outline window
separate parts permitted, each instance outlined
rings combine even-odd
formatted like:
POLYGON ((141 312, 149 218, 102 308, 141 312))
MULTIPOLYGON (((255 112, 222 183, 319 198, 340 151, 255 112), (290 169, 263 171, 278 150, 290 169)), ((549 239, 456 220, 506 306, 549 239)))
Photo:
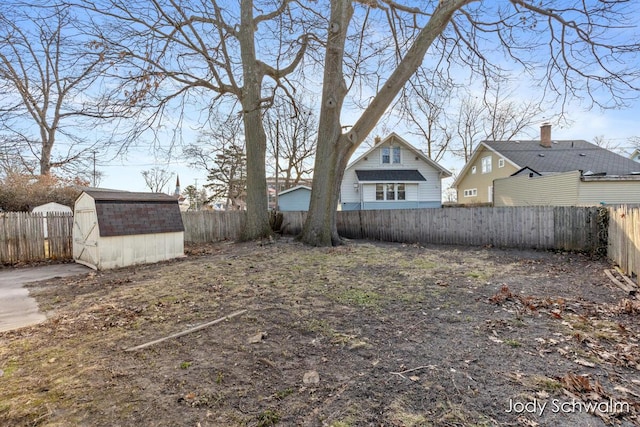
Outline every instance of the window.
POLYGON ((487 156, 487 157, 482 158, 482 173, 490 173, 492 170, 492 160, 491 156, 487 156))
POLYGON ((498 166, 499 168, 503 168, 505 164, 505 160, 502 158, 501 157, 498 161, 498 166))
POLYGON ((477 196, 477 189, 475 188, 473 189, 465 189, 464 192, 464 197, 473 197, 477 196))
POLYGON ((376 201, 385 201, 402 200, 406 200, 406 195, 405 184, 382 183, 378 183, 376 186, 376 201))
POLYGON ((382 155, 382 163, 385 164, 389 164, 390 162, 390 147, 382 147, 381 151, 382 155))
POLYGON ((476 174, 477 168, 476 166, 472 166, 471 171, 472 174, 476 174))
POLYGON ((393 184, 386 184, 386 191, 385 200, 395 200, 395 185, 393 184))
POLYGON ((401 164, 401 148, 398 146, 394 147, 381 147, 381 160, 383 164, 391 164, 389 163, 397 164, 401 164))
POLYGON ((376 200, 384 200, 384 185, 382 184, 376 184, 376 200))
POLYGON ((397 184, 397 200, 406 200, 405 184, 397 184))
POLYGON ((394 146, 392 150, 393 152, 393 158, 392 160, 394 164, 400 164, 401 162, 401 150, 399 146, 395 147, 394 146))

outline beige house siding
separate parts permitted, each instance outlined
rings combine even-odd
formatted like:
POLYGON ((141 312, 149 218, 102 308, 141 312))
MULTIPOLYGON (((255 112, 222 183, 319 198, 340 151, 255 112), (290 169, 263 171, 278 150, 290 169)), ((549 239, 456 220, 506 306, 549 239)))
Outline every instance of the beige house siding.
POLYGON ((579 204, 583 206, 593 206, 598 205, 602 202, 606 204, 640 204, 640 180, 590 181, 580 181, 579 204))
POLYGON ((494 206, 573 206, 578 205, 578 187, 580 183, 580 171, 573 171, 552 175, 531 177, 524 175, 499 179, 494 182, 494 206))
POLYGON ((499 162, 503 157, 485 147, 481 147, 472 159, 472 163, 466 166, 466 170, 464 175, 458 179, 456 188, 458 204, 471 204, 492 202, 490 201, 489 187, 492 187, 495 179, 507 177, 520 170, 505 159, 503 167, 499 167, 499 162), (489 157, 491 160, 491 172, 483 173, 483 159, 489 157), (477 196, 465 197, 465 190, 470 190, 477 189, 477 196), (475 166, 475 173, 472 172, 475 166))

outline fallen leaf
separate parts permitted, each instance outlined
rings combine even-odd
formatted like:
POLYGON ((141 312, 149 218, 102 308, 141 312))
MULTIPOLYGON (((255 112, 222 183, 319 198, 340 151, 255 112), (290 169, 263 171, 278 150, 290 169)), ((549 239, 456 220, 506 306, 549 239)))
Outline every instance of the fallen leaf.
POLYGON ((320 380, 319 375, 317 371, 311 370, 313 371, 308 371, 304 374, 303 379, 303 383, 306 384, 318 384, 320 380))
POLYGON ((258 332, 258 333, 248 338, 247 342, 250 344, 258 343, 262 341, 267 336, 266 332, 258 332))

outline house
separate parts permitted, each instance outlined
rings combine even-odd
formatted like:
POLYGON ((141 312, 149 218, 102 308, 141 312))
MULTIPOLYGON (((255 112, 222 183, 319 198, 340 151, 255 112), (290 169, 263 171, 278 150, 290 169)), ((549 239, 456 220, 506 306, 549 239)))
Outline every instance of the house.
POLYGON ((639 149, 635 149, 630 156, 630 157, 633 161, 638 162, 640 163, 640 147, 639 149))
POLYGON ((184 228, 176 197, 158 193, 139 193, 111 190, 89 189, 82 192, 76 200, 74 207, 73 242, 73 258, 77 262, 98 270, 122 267, 136 264, 151 263, 184 256, 184 228))
POLYGON ((308 211, 311 197, 311 187, 303 185, 299 185, 283 191, 278 194, 278 211, 308 211))
POLYGON ((395 133, 392 133, 383 140, 377 139, 374 146, 347 166, 341 185, 340 206, 341 210, 407 209, 442 207, 441 180, 450 177, 451 173, 395 133))
POLYGON ((545 123, 541 128, 540 140, 514 141, 484 141, 480 143, 454 183, 457 192, 458 204, 493 203, 497 206, 514 205, 590 205, 602 203, 629 203, 638 198, 635 194, 640 193, 640 165, 629 159, 583 140, 551 140, 551 125, 545 123), (583 185, 576 183, 576 176, 583 185))

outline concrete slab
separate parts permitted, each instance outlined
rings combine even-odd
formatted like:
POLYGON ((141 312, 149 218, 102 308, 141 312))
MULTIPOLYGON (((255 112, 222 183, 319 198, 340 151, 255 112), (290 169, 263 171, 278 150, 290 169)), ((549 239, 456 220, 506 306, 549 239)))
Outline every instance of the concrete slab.
POLYGON ((20 268, 13 268, 0 270, 0 332, 11 330, 39 323, 46 320, 46 316, 40 312, 36 300, 29 296, 28 290, 23 286, 25 283, 83 274, 87 274, 94 271, 87 267, 79 264, 68 263, 44 266, 20 268))

